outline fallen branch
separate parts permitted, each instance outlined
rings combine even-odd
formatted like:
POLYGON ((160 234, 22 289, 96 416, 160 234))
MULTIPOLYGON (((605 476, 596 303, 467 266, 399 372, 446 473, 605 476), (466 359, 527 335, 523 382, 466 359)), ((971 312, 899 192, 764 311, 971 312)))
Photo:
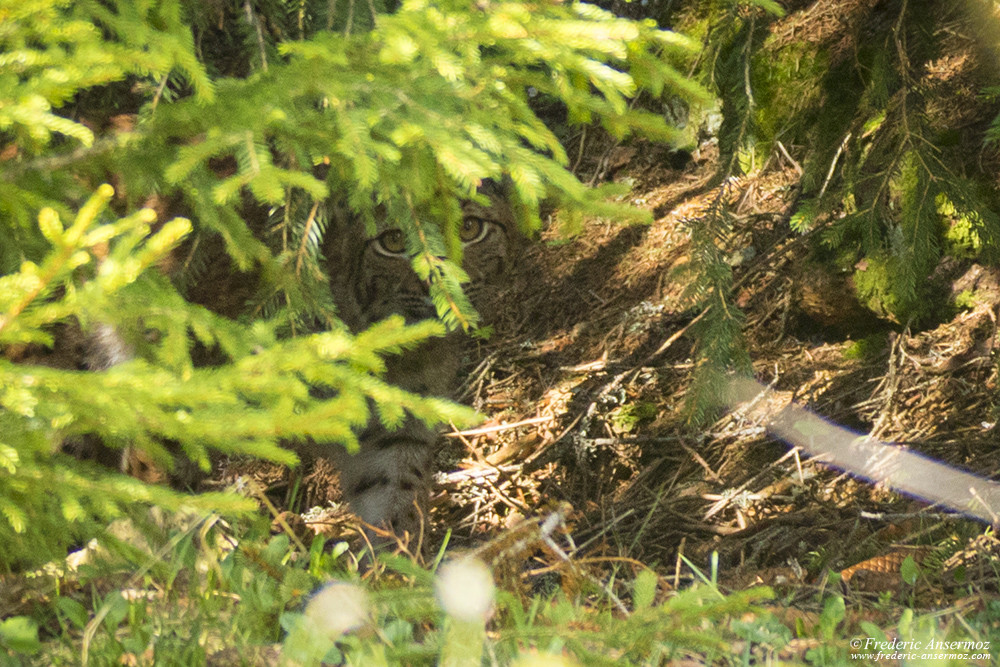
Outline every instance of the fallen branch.
POLYGON ((508 424, 504 424, 461 431, 453 431, 445 434, 446 437, 458 438, 482 435, 516 429, 525 426, 552 421, 552 417, 536 417, 508 424))

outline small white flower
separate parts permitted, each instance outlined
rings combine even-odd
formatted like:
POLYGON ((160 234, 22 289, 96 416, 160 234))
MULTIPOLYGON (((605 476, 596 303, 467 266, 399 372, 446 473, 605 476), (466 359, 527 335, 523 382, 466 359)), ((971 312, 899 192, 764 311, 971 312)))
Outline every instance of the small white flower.
POLYGON ((446 613, 455 618, 465 621, 484 621, 492 607, 495 589, 491 573, 484 563, 475 559, 467 558, 446 563, 440 568, 436 585, 437 596, 446 613))
POLYGON ((305 616, 312 624, 316 631, 333 640, 337 639, 344 634, 364 626, 369 618, 371 606, 364 590, 355 585, 342 582, 333 582, 317 593, 308 603, 305 610, 305 616))

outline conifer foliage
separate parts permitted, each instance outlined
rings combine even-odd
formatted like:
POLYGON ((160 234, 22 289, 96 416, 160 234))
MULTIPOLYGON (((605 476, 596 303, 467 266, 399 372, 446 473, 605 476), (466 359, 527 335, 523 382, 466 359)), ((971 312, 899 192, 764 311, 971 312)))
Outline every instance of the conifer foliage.
MULTIPOLYGON (((998 49, 992 4, 975 1, 932 3, 904 0, 876 3, 811 4, 787 10, 771 0, 751 0, 746 2, 688 3, 677 12, 677 24, 689 32, 704 31, 706 48, 700 60, 701 79, 718 93, 723 119, 718 134, 722 179, 754 174, 792 158, 800 176, 789 218, 793 232, 812 235, 812 252, 819 266, 851 276, 860 303, 885 320, 900 325, 929 323, 947 313, 946 290, 934 290, 931 280, 946 258, 995 262, 1000 245, 1000 219, 990 143, 997 141, 996 125, 984 135, 970 106, 984 104, 980 91, 992 96, 993 66, 998 49), (951 65, 947 56, 962 52, 955 44, 971 35, 986 58, 974 59, 980 69, 951 65), (975 93, 952 100, 949 79, 959 79, 975 93), (939 26, 962 25, 961 36, 939 26), (822 21, 811 13, 832 12, 822 21)), ((704 315, 700 324, 698 369, 686 408, 695 422, 714 418, 727 372, 747 368, 740 313, 731 298, 732 273, 725 260, 732 222, 724 206, 716 205, 692 224, 694 278, 691 291, 704 315)))
MULTIPOLYGON (((955 22, 972 31, 984 50, 996 54, 995 19, 982 2, 929 3, 901 0, 870 6, 858 3, 846 6, 839 29, 818 37, 771 29, 782 13, 772 2, 746 3, 714 17, 709 61, 725 114, 719 145, 735 173, 751 173, 761 168, 781 143, 799 157, 802 169, 801 194, 790 223, 796 232, 820 230, 822 256, 831 257, 839 270, 851 272, 863 304, 897 323, 928 321, 940 306, 927 291, 928 279, 946 254, 995 260, 1000 226, 989 170, 972 158, 981 153, 986 133, 955 117, 968 112, 961 101, 948 99, 945 82, 949 78, 946 54, 955 51, 954 34, 936 27, 955 22)), ((990 81, 991 72, 964 72, 970 85, 990 81)))
MULTIPOLYGON (((307 439, 350 447, 372 400, 381 419, 393 423, 407 410, 428 422, 469 420, 469 411, 446 402, 412 396, 379 381, 383 358, 445 329, 435 322, 408 327, 392 319, 353 337, 337 322, 322 254, 333 210, 346 210, 351 222, 337 233, 363 234, 385 215, 404 231, 417 273, 430 280, 439 315, 447 327, 474 327, 476 316, 461 293, 458 198, 475 198, 484 179, 505 180, 525 232, 539 227, 539 202, 607 212, 566 169, 567 158, 555 136, 532 111, 531 99, 539 96, 561 101, 571 122, 600 121, 611 133, 669 139, 673 133, 661 117, 627 104, 636 93, 701 95, 669 65, 676 53, 692 48, 681 36, 577 2, 410 0, 391 8, 380 3, 287 1, 224 3, 37 0, 0 0, 0 350, 0 542, 0 569, 46 557, 92 530, 91 520, 115 515, 135 500, 177 506, 180 496, 85 466, 59 452, 63 442, 95 436, 112 447, 138 447, 167 464, 166 442, 206 469, 210 450, 295 461, 283 444, 307 439), (85 331, 107 325, 123 333, 136 358, 99 373, 34 364, 73 321, 85 331), (210 280, 226 263, 262 278, 237 322, 193 304, 176 288, 210 280), (194 344, 215 351, 213 368, 199 368, 191 358, 194 344), (145 206, 155 202, 171 214, 160 220, 145 206)), ((217 496, 182 501, 223 510, 247 507, 237 498, 217 496)))

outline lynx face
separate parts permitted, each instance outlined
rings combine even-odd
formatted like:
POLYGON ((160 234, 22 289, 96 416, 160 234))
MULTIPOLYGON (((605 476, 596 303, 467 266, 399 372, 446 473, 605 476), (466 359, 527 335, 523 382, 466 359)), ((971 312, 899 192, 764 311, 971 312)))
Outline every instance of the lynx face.
MULTIPOLYGON (((374 415, 359 436, 361 449, 351 456, 338 447, 333 448, 341 474, 342 491, 354 510, 365 522, 390 528, 399 536, 408 531, 411 536, 418 534, 429 497, 434 449, 439 433, 409 416, 399 429, 388 430, 374 415)), ((348 324, 357 331, 393 314, 403 315, 408 322, 436 317, 428 286, 413 271, 402 231, 388 224, 356 250, 354 270, 350 276, 349 304, 340 304, 348 324)), ((494 205, 488 208, 472 202, 465 202, 460 237, 463 244, 463 267, 471 281, 462 287, 484 320, 489 321, 492 303, 514 251, 516 231, 509 210, 503 201, 494 200, 494 205)), ((412 351, 387 359, 387 381, 416 393, 445 396, 450 392, 459 373, 465 340, 462 332, 453 332, 444 337, 432 339, 412 351)))
MULTIPOLYGON (((386 224, 380 228, 379 233, 365 243, 357 260, 352 296, 357 308, 358 316, 355 328, 365 327, 393 314, 403 315, 409 323, 435 317, 435 310, 429 296, 428 287, 413 270, 402 230, 386 224)), ((473 202, 463 204, 463 219, 459 232, 464 251, 463 266, 471 281, 463 287, 477 309, 489 306, 483 296, 498 287, 496 282, 506 270, 510 254, 512 222, 503 215, 503 209, 485 207, 473 202)), ((488 313, 479 313, 488 317, 488 313)))

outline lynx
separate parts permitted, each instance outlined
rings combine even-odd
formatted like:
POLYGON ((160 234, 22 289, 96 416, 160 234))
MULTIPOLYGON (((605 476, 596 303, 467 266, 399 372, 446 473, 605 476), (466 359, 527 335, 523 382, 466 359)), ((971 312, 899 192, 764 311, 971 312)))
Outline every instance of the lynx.
MULTIPOLYGON (((438 432, 409 416, 400 428, 389 430, 374 415, 359 435, 360 451, 352 456, 338 446, 332 447, 341 476, 342 493, 354 512, 367 523, 392 529, 397 535, 416 534, 427 508, 438 432)), ((339 306, 348 325, 357 331, 393 314, 401 315, 409 322, 435 317, 435 309, 429 298, 428 287, 413 271, 401 231, 386 221, 375 236, 359 246, 346 247, 341 255, 351 264, 339 306)), ((463 245, 463 267, 471 281, 464 287, 477 311, 488 321, 501 278, 506 272, 517 240, 511 214, 502 198, 491 193, 492 206, 485 207, 473 202, 465 202, 459 235, 463 245)), ((412 392, 446 397, 452 390, 462 365, 464 334, 455 331, 444 337, 432 339, 418 348, 387 360, 387 380, 412 392)))
MULTIPOLYGON (((415 535, 427 507, 438 431, 409 416, 400 428, 387 429, 374 415, 359 435, 360 451, 350 456, 339 443, 318 443, 301 449, 304 454, 333 458, 340 470, 342 494, 362 521, 397 533, 415 535)), ((330 237, 345 239, 340 247, 327 248, 333 293, 343 321, 356 332, 391 315, 402 315, 409 323, 436 316, 426 284, 414 273, 401 230, 383 220, 374 238, 361 238, 355 229, 343 229, 330 237)), ((459 233, 464 249, 463 267, 471 279, 465 288, 474 306, 488 320, 491 303, 511 256, 516 235, 509 208, 492 184, 486 193, 493 203, 489 208, 471 201, 463 203, 463 218, 459 233)), ((387 360, 387 381, 413 392, 427 395, 448 396, 461 368, 465 334, 454 332, 387 360)), ((85 336, 84 364, 92 370, 103 370, 132 356, 129 349, 111 327, 99 325, 85 336)), ((151 483, 164 482, 171 476, 138 449, 126 448, 121 460, 122 470, 151 483)), ((195 477, 177 477, 177 470, 188 471, 192 466, 178 456, 173 477, 179 483, 190 485, 195 477)), ((209 291, 218 294, 218 285, 208 285, 209 291)))

